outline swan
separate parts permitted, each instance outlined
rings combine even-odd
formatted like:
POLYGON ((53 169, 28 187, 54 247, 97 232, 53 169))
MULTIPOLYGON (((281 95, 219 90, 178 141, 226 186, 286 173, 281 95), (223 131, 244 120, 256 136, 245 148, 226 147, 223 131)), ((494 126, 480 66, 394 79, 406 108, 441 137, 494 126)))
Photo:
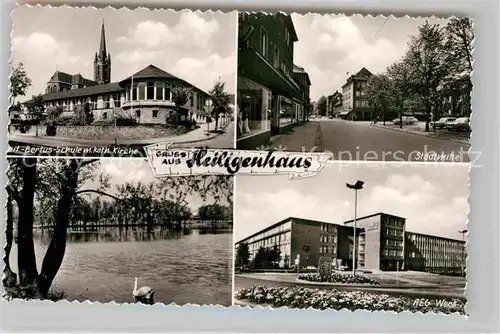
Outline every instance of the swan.
POLYGON ((138 279, 139 278, 135 277, 135 282, 133 292, 133 296, 136 302, 141 302, 145 304, 154 304, 153 298, 155 292, 149 286, 145 286, 138 289, 138 279))

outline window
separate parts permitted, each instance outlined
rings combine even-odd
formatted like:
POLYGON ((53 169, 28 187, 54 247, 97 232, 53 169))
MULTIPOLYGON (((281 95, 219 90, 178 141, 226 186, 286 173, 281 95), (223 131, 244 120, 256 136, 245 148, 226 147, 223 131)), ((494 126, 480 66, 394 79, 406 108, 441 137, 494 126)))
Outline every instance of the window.
POLYGON ((138 88, 137 84, 134 84, 132 88, 132 100, 134 101, 138 100, 138 91, 137 86, 138 88))
POLYGON ((120 93, 115 93, 114 95, 113 93, 113 98, 114 106, 118 108, 121 106, 121 98, 120 93))
POLYGON ((190 106, 193 107, 194 107, 194 93, 190 95, 190 106))
POLYGON ((146 83, 139 83, 138 86, 138 100, 144 100, 145 98, 145 91, 146 83))
POLYGON ((157 118, 158 116, 158 110, 153 110, 152 112, 152 116, 153 118, 157 118))
POLYGON ((104 105, 104 109, 106 109, 111 108, 110 101, 110 96, 108 95, 104 95, 103 98, 104 105))
POLYGON ((108 113, 104 112, 102 114, 102 119, 107 119, 107 114, 108 113))
POLYGON ((154 82, 147 82, 146 99, 149 100, 154 100, 155 89, 154 82))
POLYGON ((260 38, 261 46, 261 52, 264 57, 267 57, 268 55, 268 38, 267 34, 263 28, 261 28, 261 40, 260 38))
POLYGON ((156 85, 156 100, 164 100, 164 93, 163 95, 164 89, 164 84, 161 82, 156 82, 155 87, 156 85))
POLYGON ((165 100, 171 100, 171 91, 169 87, 165 86, 165 100))
POLYGON ((276 46, 275 44, 274 47, 273 64, 277 69, 279 66, 279 50, 276 46))
POLYGON ((136 110, 136 117, 139 118, 141 117, 141 111, 140 110, 136 110))

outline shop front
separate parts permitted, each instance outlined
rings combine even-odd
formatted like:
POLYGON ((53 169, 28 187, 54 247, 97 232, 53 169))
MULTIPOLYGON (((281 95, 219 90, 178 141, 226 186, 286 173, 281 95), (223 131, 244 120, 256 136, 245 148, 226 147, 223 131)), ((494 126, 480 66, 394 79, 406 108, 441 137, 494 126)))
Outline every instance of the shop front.
POLYGON ((272 114, 271 109, 273 96, 271 90, 246 78, 239 76, 238 80, 237 103, 238 101, 237 116, 237 132, 238 148, 240 148, 239 144, 245 142, 245 146, 252 147, 254 143, 267 142, 271 135, 271 118, 272 114))

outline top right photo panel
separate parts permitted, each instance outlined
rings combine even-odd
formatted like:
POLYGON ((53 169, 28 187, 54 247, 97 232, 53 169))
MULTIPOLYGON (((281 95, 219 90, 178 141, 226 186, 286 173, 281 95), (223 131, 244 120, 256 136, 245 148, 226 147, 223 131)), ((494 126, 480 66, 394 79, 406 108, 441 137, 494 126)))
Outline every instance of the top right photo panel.
POLYGON ((333 160, 452 162, 470 162, 471 108, 474 33, 472 20, 468 18, 423 18, 346 15, 239 13, 238 35, 237 120, 237 148, 244 150, 271 150, 301 152, 330 152, 333 160))

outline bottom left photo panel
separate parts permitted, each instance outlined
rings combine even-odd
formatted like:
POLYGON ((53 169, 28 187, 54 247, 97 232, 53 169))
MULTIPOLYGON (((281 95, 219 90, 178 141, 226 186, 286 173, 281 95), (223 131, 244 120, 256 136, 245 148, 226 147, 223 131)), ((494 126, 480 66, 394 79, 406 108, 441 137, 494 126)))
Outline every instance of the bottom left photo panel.
POLYGON ((208 175, 156 178, 146 159, 94 159, 10 158, 7 173, 6 236, 3 283, 6 299, 40 299, 78 301, 156 304, 188 304, 230 306, 232 302, 233 222, 233 177, 208 175))

